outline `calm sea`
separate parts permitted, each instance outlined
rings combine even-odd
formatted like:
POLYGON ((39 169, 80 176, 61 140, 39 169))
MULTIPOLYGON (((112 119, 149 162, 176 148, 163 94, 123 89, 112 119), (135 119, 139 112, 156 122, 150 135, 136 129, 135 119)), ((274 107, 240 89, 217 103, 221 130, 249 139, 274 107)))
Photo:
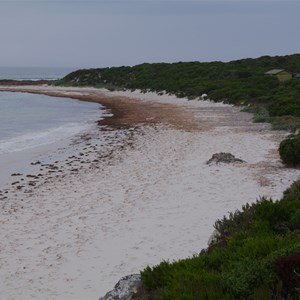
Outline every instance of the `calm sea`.
MULTIPOLYGON (((14 152, 60 141, 89 129, 90 127, 95 126, 95 121, 100 119, 104 108, 99 104, 83 102, 71 99, 45 96, 32 94, 20 93, 0 92, 0 154, 14 152)), ((68 73, 63 73, 62 69, 44 68, 35 69, 16 68, 0 68, 1 78, 24 79, 54 79, 62 77, 68 73), (4 69, 8 72, 4 73, 4 69)))
POLYGON ((50 80, 59 79, 63 77, 69 73, 75 70, 74 68, 64 68, 42 67, 36 67, 32 68, 20 67, 0 67, 0 80, 2 79, 25 80, 40 80, 38 79, 50 80))

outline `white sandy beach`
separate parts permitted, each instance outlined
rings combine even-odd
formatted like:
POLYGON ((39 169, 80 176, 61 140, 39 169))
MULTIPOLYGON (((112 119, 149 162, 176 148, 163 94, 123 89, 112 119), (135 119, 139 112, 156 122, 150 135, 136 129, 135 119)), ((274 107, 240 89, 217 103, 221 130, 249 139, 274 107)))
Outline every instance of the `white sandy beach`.
POLYGON ((207 242, 214 229, 214 222, 230 211, 239 210, 244 203, 256 201, 261 196, 280 198, 283 192, 292 182, 300 177, 300 170, 288 169, 281 164, 277 150, 280 142, 287 133, 270 130, 269 125, 252 123, 250 114, 240 112, 238 108, 227 105, 201 101, 189 101, 171 96, 159 96, 150 93, 110 92, 92 89, 84 89, 48 87, 30 87, 29 91, 66 93, 72 97, 101 93, 114 102, 114 97, 128 97, 153 106, 162 104, 164 109, 171 103, 191 117, 186 124, 192 122, 195 127, 162 123, 138 125, 125 129, 109 131, 100 137, 93 135, 80 149, 82 158, 58 162, 48 168, 47 174, 34 179, 35 183, 29 188, 26 181, 23 188, 17 189, 15 184, 9 188, 0 203, 0 283, 1 299, 97 299, 111 289, 122 276, 138 272, 148 265, 152 266, 162 261, 185 258, 199 252, 207 246, 207 242), (216 152, 229 152, 246 162, 230 164, 205 164, 216 152), (106 139, 107 144, 101 144, 101 140, 106 139))

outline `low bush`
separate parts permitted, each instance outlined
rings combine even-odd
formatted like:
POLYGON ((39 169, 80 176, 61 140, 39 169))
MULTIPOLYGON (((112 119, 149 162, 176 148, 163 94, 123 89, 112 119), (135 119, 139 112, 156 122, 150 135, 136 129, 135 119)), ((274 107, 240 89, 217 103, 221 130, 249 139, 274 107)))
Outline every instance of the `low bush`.
POLYGON ((296 180, 298 181, 293 182, 291 186, 283 192, 283 196, 282 200, 290 201, 293 200, 299 200, 300 202, 300 180, 296 180))
POLYGON ((282 160, 284 164, 291 167, 295 167, 300 166, 300 135, 297 135, 294 134, 290 135, 281 142, 279 148, 279 153, 282 160))

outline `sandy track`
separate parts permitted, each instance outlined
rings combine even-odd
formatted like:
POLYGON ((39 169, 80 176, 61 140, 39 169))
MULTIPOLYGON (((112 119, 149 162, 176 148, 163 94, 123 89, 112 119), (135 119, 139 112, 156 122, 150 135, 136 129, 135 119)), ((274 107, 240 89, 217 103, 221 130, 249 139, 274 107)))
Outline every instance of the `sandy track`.
POLYGON ((3 299, 96 299, 109 290, 120 277, 138 271, 147 265, 157 264, 162 260, 183 258, 199 252, 205 245, 212 232, 214 221, 228 212, 239 208, 247 202, 253 202, 260 196, 280 197, 283 190, 300 175, 300 171, 287 169, 282 166, 276 150, 280 141, 286 133, 270 131, 268 125, 251 123, 251 115, 240 112, 234 107, 204 102, 179 100, 164 96, 123 93, 105 93, 84 89, 53 89, 48 88, 36 88, 35 92, 88 98, 106 105, 115 113, 115 118, 102 123, 131 133, 125 139, 115 138, 112 155, 95 163, 87 163, 77 172, 64 171, 60 176, 45 180, 29 194, 14 191, 6 201, 10 209, 1 212, 0 247, 0 286, 3 299), (229 152, 247 162, 240 164, 230 164, 206 165, 207 161, 215 152, 229 152), (117 112, 126 109, 126 114, 117 112), (129 100, 128 95, 137 99, 129 100))

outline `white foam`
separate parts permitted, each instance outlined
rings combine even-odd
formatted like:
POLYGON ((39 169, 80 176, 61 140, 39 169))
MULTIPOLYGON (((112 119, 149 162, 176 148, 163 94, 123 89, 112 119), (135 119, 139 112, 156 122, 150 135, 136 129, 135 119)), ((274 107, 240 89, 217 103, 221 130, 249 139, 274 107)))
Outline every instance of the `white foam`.
POLYGON ((38 132, 24 134, 19 136, 8 139, 9 140, 0 141, 0 155, 3 154, 21 151, 34 148, 40 146, 51 144, 65 139, 73 136, 89 129, 92 125, 88 123, 69 123, 64 125, 54 128, 38 132))

